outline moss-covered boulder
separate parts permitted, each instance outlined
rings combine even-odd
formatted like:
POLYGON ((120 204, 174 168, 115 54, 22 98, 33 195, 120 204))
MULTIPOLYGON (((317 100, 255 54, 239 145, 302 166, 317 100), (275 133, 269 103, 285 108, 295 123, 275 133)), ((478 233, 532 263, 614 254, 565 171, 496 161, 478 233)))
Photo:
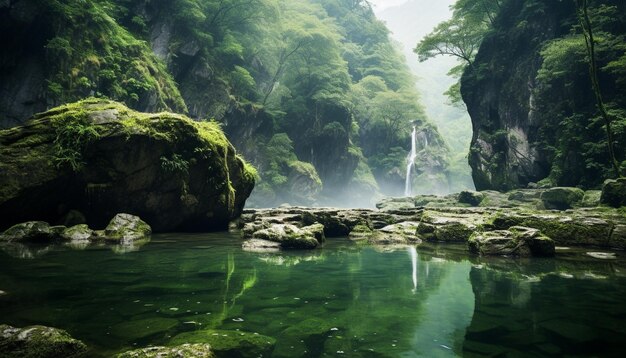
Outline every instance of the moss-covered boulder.
POLYGON ((137 216, 122 213, 116 215, 107 226, 104 232, 107 240, 113 240, 123 242, 127 242, 144 239, 150 235, 152 231, 151 227, 137 216))
POLYGON ((169 343, 171 346, 175 346, 188 343, 200 343, 209 344, 218 357, 246 358, 270 356, 276 342, 274 338, 254 333, 241 331, 215 330, 201 330, 182 333, 174 337, 169 343))
POLYGON ((546 209, 564 210, 572 208, 584 199, 585 192, 579 188, 567 187, 556 187, 545 190, 541 195, 541 199, 546 209))
MULTIPOLYGON (((316 224, 302 228, 289 224, 273 224, 267 228, 256 231, 252 235, 252 239, 263 240, 280 243, 280 247, 284 249, 313 249, 320 245, 324 240, 323 227, 321 224, 316 224)), ((248 243, 249 247, 252 244, 248 243)))
POLYGON ((602 190, 601 199, 601 203, 614 207, 626 206, 626 178, 620 178, 615 180, 606 180, 603 185, 602 190))
POLYGON ((472 206, 478 206, 484 198, 484 194, 481 193, 476 191, 467 190, 459 192, 458 201, 460 203, 468 204, 472 206))
POLYGON ((60 235, 63 239, 73 241, 86 241, 92 238, 96 233, 85 224, 79 224, 65 229, 60 235))
POLYGON ((484 232, 475 232, 468 241, 469 250, 480 255, 494 255, 517 256, 523 257, 532 256, 554 256, 555 252, 555 246, 554 241, 544 235, 538 230, 530 228, 520 227, 512 227, 508 230, 499 230, 484 232))
POLYGON ((202 344, 184 344, 174 347, 167 347, 157 346, 138 349, 125 352, 117 355, 116 358, 193 358, 214 358, 215 356, 213 353, 209 344, 202 344))
POLYGON ((30 326, 22 328, 18 328, 7 325, 0 325, 0 357, 7 357, 36 358, 73 358, 85 356, 87 348, 82 342, 71 337, 66 331, 54 328, 42 326, 30 326))
POLYGON ((47 222, 40 221, 30 221, 28 222, 20 223, 12 226, 0 235, 0 241, 9 242, 47 241, 51 240, 53 235, 47 222))
POLYGON ((595 217, 586 212, 578 213, 566 214, 551 212, 513 212, 499 213, 492 217, 489 224, 496 229, 507 229, 513 226, 523 226, 537 229, 552 239, 559 245, 591 245, 607 247, 611 246, 610 239, 611 233, 615 224, 611 218, 607 218, 595 217))
POLYGON ((60 224, 64 216, 73 209, 84 214, 90 227, 104 227, 115 214, 125 212, 140 216, 156 231, 226 229, 229 221, 239 215, 254 185, 255 177, 253 169, 245 163, 225 137, 218 124, 211 122, 195 122, 184 116, 170 113, 146 114, 133 111, 118 103, 99 99, 89 99, 62 106, 34 116, 25 126, 0 131, 0 230, 17 223, 35 219, 60 224))
POLYGON ((367 239, 372 233, 373 232, 371 228, 366 225, 361 224, 356 226, 355 226, 349 234, 349 239, 355 241, 359 241, 367 239))

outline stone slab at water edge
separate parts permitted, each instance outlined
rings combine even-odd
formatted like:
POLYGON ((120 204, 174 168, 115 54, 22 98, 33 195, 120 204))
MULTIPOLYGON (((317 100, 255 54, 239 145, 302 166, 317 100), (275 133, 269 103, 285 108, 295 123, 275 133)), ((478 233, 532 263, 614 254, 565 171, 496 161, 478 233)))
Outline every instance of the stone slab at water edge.
MULTIPOLYGON (((623 207, 616 209, 602 206, 586 207, 583 199, 587 192, 562 188, 555 190, 517 190, 507 193, 488 191, 463 194, 453 194, 443 197, 429 195, 406 198, 388 198, 377 204, 378 210, 360 209, 285 207, 270 209, 245 209, 238 223, 243 239, 253 239, 245 242, 243 246, 248 250, 267 251, 294 248, 256 240, 278 227, 303 228, 312 225, 322 226, 325 237, 348 236, 351 240, 361 243, 375 245, 416 245, 423 241, 468 243, 468 248, 477 253, 492 255, 527 256, 551 256, 555 254, 555 246, 582 246, 618 249, 626 249, 626 214, 623 207), (567 201, 576 208, 565 210, 545 210, 544 201, 549 200, 562 203, 559 193, 566 193, 566 197, 575 196, 576 202, 567 201)), ((298 247, 313 249, 319 245, 298 247)), ((599 198, 595 190, 592 195, 599 198)))
POLYGON ((127 212, 137 215, 150 224, 155 232, 211 230, 226 229, 229 221, 239 216, 246 200, 253 188, 255 180, 254 169, 238 155, 217 124, 212 122, 195 122, 184 116, 171 113, 148 114, 136 112, 116 102, 99 99, 89 99, 58 107, 34 116, 23 126, 0 131, 0 230, 25 221, 44 221, 54 224, 64 224, 70 214, 80 212, 90 226, 103 228, 116 213, 127 212))
POLYGON ((36 221, 21 223, 13 226, 0 234, 0 249, 14 256, 25 258, 29 256, 29 247, 23 244, 34 243, 51 245, 62 244, 74 249, 84 249, 92 245, 108 244, 113 246, 114 251, 122 253, 135 250, 150 241, 151 227, 137 216, 122 213, 116 215, 109 223, 104 230, 93 230, 85 224, 80 224, 69 227, 61 226, 50 226, 47 222, 36 221))

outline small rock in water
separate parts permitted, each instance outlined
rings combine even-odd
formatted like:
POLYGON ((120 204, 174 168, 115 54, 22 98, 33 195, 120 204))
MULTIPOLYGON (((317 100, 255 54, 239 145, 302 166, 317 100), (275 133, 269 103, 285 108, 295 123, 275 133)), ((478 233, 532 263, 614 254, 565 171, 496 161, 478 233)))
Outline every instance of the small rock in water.
POLYGON ((590 256, 597 259, 616 259, 616 255, 615 253, 597 252, 587 252, 586 255, 590 256))

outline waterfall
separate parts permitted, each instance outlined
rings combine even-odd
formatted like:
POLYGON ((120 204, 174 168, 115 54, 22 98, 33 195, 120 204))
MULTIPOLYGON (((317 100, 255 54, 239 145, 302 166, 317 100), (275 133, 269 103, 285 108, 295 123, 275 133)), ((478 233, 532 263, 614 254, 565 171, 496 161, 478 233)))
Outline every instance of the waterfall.
POLYGON ((407 159, 407 169, 406 173, 405 192, 405 196, 411 196, 412 194, 411 180, 411 176, 417 155, 416 152, 416 129, 414 125, 411 138, 411 151, 407 159))

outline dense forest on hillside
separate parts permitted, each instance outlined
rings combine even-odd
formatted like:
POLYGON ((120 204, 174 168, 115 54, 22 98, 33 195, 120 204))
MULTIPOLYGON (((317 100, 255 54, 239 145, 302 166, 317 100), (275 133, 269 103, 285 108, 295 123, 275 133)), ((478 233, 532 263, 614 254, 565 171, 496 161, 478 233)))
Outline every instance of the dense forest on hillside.
POLYGON ((429 180, 445 183, 448 157, 447 149, 435 127, 425 116, 414 86, 414 80, 400 53, 390 39, 387 27, 376 19, 367 1, 339 0, 276 1, 272 0, 192 0, 160 1, 99 0, 83 2, 29 0, 0 5, 0 31, 15 35, 2 38, 0 61, 1 125, 5 127, 20 124, 32 114, 52 106, 92 96, 109 98, 120 101, 134 109, 152 112, 166 110, 187 114, 197 120, 215 120, 221 123, 230 140, 258 169, 260 176, 251 204, 270 205, 285 202, 311 204, 344 195, 353 203, 369 204, 375 193, 400 194, 404 187, 405 159, 409 151, 412 126, 416 126, 420 137, 417 174, 429 175, 429 180))
POLYGON ((491 189, 506 190, 538 182, 543 186, 578 186, 595 189, 606 179, 623 175, 626 168, 626 82, 626 4, 622 1, 568 1, 490 0, 486 1, 456 1, 452 19, 437 26, 432 33, 421 41, 416 50, 423 60, 443 54, 458 57, 459 65, 452 70, 461 80, 448 91, 452 99, 465 101, 473 123, 473 136, 469 159, 477 189, 491 189))

